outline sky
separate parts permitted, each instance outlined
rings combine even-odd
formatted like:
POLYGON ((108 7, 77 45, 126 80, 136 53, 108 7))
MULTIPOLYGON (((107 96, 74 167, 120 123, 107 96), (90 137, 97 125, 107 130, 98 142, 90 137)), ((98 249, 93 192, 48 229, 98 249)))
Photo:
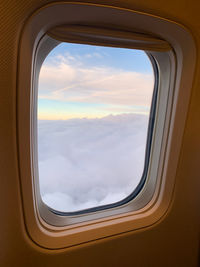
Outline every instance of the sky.
POLYGON ((80 118, 100 118, 111 114, 115 115, 132 112, 137 113, 148 114, 151 101, 151 95, 152 91, 148 89, 153 86, 154 80, 151 63, 147 56, 143 51, 118 48, 103 47, 75 44, 62 43, 55 48, 47 57, 42 66, 39 79, 39 94, 38 113, 39 119, 55 120, 59 119, 80 118))
POLYGON ((144 165, 147 133, 150 109, 154 83, 154 77, 150 61, 145 53, 137 50, 62 43, 52 50, 43 63, 39 77, 38 98, 38 149, 40 193, 45 204, 58 211, 69 212, 77 211, 117 202, 130 195, 138 184, 142 176, 144 165))

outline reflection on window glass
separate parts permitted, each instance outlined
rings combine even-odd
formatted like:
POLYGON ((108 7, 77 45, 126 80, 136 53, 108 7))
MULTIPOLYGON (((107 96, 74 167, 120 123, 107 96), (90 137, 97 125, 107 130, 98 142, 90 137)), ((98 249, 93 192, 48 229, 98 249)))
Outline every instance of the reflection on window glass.
POLYGON ((154 76, 150 60, 143 51, 129 49, 102 47, 76 44, 60 43, 46 58, 42 66, 39 78, 38 107, 38 149, 40 193, 45 204, 58 211, 72 212, 114 203, 124 199, 132 193, 140 181, 144 168, 145 152, 149 117, 154 84, 154 76))

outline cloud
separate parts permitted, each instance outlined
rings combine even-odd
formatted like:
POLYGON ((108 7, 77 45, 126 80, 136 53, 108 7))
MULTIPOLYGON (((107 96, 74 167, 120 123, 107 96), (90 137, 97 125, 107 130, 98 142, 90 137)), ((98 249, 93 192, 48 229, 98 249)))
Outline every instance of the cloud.
POLYGON ((74 119, 62 121, 38 121, 38 141, 40 190, 43 201, 48 205, 56 210, 70 212, 116 202, 123 199, 131 193, 140 181, 143 171, 148 121, 148 116, 132 114, 124 114, 116 116, 109 116, 99 119, 74 119))
POLYGON ((119 68, 101 66, 97 67, 89 67, 83 64, 80 58, 66 54, 65 56, 58 55, 52 62, 44 64, 41 69, 39 81, 39 98, 56 100, 69 102, 100 103, 118 105, 131 105, 150 106, 154 81, 153 75, 123 70, 119 68))

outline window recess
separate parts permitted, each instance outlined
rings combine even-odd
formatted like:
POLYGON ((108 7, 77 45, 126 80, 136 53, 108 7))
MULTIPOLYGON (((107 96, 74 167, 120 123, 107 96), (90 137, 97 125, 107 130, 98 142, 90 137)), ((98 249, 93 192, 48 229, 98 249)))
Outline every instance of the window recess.
MULTIPOLYGON (((50 29, 40 42, 36 62, 38 62, 36 70, 37 78, 40 82, 39 72, 43 61, 48 53, 55 47, 61 42, 78 44, 87 45, 94 47, 107 47, 111 49, 127 48, 138 51, 141 50, 147 53, 146 59, 152 66, 153 73, 152 74, 153 78, 152 88, 149 88, 151 95, 149 99, 149 110, 147 118, 142 127, 146 130, 145 134, 140 132, 140 134, 145 136, 143 142, 144 151, 142 157, 139 161, 140 163, 134 162, 134 157, 138 158, 135 151, 132 164, 143 166, 141 171, 136 178, 138 184, 132 185, 132 189, 123 189, 122 192, 112 193, 112 191, 105 193, 102 185, 96 186, 86 194, 82 192, 88 186, 82 186, 83 189, 78 189, 84 181, 77 182, 77 186, 73 185, 71 190, 70 186, 73 180, 78 180, 76 176, 71 178, 70 174, 71 166, 65 170, 65 181, 68 179, 67 183, 63 180, 59 178, 60 171, 69 160, 64 159, 61 154, 59 165, 63 159, 63 167, 56 167, 56 163, 52 161, 51 168, 55 163, 55 168, 59 168, 56 172, 46 167, 47 174, 45 174, 45 163, 40 163, 39 172, 36 172, 35 176, 40 178, 40 188, 38 185, 38 201, 42 216, 48 221, 47 217, 51 217, 62 216, 62 220, 67 222, 67 224, 88 220, 92 218, 106 217, 112 214, 119 214, 124 212, 124 210, 129 210, 129 205, 135 202, 135 199, 141 192, 147 184, 149 173, 150 158, 152 153, 151 149, 156 115, 156 110, 159 80, 159 72, 155 55, 165 54, 170 51, 170 47, 167 42, 149 35, 131 32, 121 31, 90 26, 70 25, 61 25, 50 29), (59 183, 64 185, 62 189, 49 190, 50 193, 45 193, 45 187, 48 188, 48 174, 50 180, 55 179, 55 188, 57 188, 59 183), (98 201, 90 196, 91 194, 102 195, 98 201), (65 191, 69 192, 70 190, 81 191, 78 193, 62 193, 65 191), (52 172, 54 174, 54 178, 50 177, 52 172), (45 179, 47 184, 42 183, 45 179), (129 192, 126 195, 123 191, 129 192)), ((43 140, 50 139, 53 123, 45 126, 49 129, 43 137, 43 140)), ((39 145, 38 156, 35 152, 35 161, 42 153, 42 142, 38 140, 39 145)), ((39 136, 44 129, 45 123, 39 122, 38 126, 39 136)), ((72 173, 76 173, 81 160, 75 159, 76 163, 72 173)), ((121 180, 125 179, 129 175, 129 170, 126 170, 121 176, 121 180)), ((68 142, 75 142, 66 136, 63 146, 68 142)), ((102 175, 101 179, 109 179, 102 169, 102 175)), ((136 183, 134 180, 134 175, 132 172, 132 184, 136 183)), ((110 173, 114 172, 114 166, 111 166, 110 173)), ((92 162, 90 167, 95 166, 97 162, 92 162)), ((93 183, 92 175, 88 182, 93 183)), ((60 127, 64 128, 64 121, 62 126, 60 121, 60 127)), ((114 163, 116 166, 123 163, 114 163)), ((116 180, 114 187, 118 186, 116 180)), ((77 127, 76 122, 72 127, 77 127)), ((120 140, 122 144, 126 140, 120 140)), ((69 124, 74 122, 68 120, 69 124)), ((52 149, 50 156, 54 153, 52 149)), ((106 153, 102 155, 105 159, 106 153)), ((86 184, 88 178, 85 176, 86 184)), ((96 138, 95 134, 91 139, 96 138)), ((37 129, 36 122, 34 128, 37 129)), ((54 141, 49 141, 51 145, 54 141)), ((46 145, 50 151, 50 146, 46 145)), ((132 150, 136 150, 133 145, 132 150)), ((100 159, 97 164, 101 164, 100 159)), ((82 167, 84 173, 84 163, 82 167)), ((144 119, 142 116, 139 121, 144 119)), ((136 97, 138 93, 136 88, 136 97)), ((81 173, 80 177, 85 175, 81 173)), ((132 135, 135 133, 133 129, 132 135)), ((74 132, 74 136, 78 132, 74 132)), ((38 162, 34 165, 38 166, 38 162)))

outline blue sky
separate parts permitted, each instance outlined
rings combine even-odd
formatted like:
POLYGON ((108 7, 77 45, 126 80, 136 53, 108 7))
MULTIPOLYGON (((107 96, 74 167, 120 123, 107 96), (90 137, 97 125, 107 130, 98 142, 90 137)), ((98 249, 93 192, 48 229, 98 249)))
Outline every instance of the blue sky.
POLYGON ((150 108, 154 80, 152 68, 150 61, 147 56, 143 51, 128 49, 104 47, 100 47, 88 45, 62 43, 52 50, 45 60, 42 66, 39 79, 39 86, 38 115, 39 119, 53 119, 88 118, 100 118, 111 114, 116 115, 124 113, 148 113, 150 108))
POLYGON ((79 44, 61 43, 61 44, 51 51, 51 52, 48 56, 45 61, 47 64, 51 62, 52 58, 55 58, 57 55, 69 53, 69 54, 78 56, 82 57, 83 62, 88 66, 108 66, 130 71, 133 71, 152 74, 152 67, 150 62, 147 56, 143 51, 139 50, 116 48, 99 46, 85 45, 79 44), (89 55, 93 54, 96 53, 96 56, 92 57, 86 57, 89 55))

